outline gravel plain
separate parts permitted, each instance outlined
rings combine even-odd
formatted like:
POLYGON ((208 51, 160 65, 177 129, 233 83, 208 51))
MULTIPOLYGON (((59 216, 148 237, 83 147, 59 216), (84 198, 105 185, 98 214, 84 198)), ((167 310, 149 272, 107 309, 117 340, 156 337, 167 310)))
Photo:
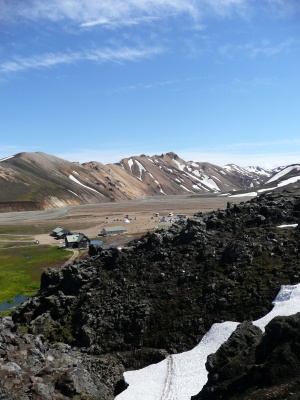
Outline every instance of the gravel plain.
MULTIPOLYGON (((59 226, 65 226, 74 232, 82 232, 89 237, 96 237, 103 227, 124 226, 129 235, 137 236, 153 230, 159 226, 161 217, 165 216, 167 220, 166 224, 171 224, 167 216, 170 212, 174 213, 174 217, 178 214, 185 214, 190 217, 197 212, 206 212, 218 209, 224 209, 231 199, 225 196, 210 195, 188 196, 177 195, 175 196, 160 196, 130 200, 122 202, 102 203, 35 211, 27 211, 4 213, 0 213, 0 222, 2 226, 19 225, 31 227, 33 224, 39 226, 53 226, 52 230, 59 226), (124 217, 128 215, 130 222, 125 224, 124 217), (157 212, 160 217, 155 217, 157 212)), ((39 234, 34 237, 42 244, 57 244, 59 243, 48 234, 39 234)), ((249 197, 239 198, 232 199, 237 203, 248 200, 249 197)))

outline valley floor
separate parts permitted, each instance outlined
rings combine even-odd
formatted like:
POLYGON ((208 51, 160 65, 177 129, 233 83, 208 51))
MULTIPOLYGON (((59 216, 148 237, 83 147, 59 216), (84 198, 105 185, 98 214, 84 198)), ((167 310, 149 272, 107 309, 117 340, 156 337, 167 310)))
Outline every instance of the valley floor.
POLYGON ((4 230, 12 226, 18 227, 18 230, 23 233, 34 234, 34 239, 43 244, 58 245, 57 241, 49 235, 50 231, 58 226, 62 226, 74 232, 83 232, 90 238, 96 237, 102 228, 113 226, 124 226, 129 235, 141 235, 147 232, 155 229, 160 225, 170 225, 169 218, 167 217, 170 212, 174 213, 175 218, 177 214, 184 213, 188 217, 197 212, 205 212, 220 209, 225 209, 228 201, 232 200, 236 203, 243 201, 248 201, 248 197, 233 199, 227 197, 217 196, 158 196, 149 198, 135 199, 129 201, 113 203, 107 203, 52 209, 40 211, 28 211, 5 213, 0 213, 0 224, 4 230), (166 216, 166 223, 160 223, 160 218, 166 216), (127 214, 131 222, 125 223, 124 218, 127 214), (154 217, 157 212, 159 217, 154 217))

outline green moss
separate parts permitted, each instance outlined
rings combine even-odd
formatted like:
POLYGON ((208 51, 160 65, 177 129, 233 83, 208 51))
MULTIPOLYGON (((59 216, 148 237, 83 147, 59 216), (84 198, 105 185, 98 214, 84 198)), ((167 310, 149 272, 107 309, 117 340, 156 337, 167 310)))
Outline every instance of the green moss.
POLYGON ((7 316, 11 314, 12 310, 8 310, 4 311, 0 311, 0 316, 5 317, 3 316, 7 316))
POLYGON ((71 256, 70 252, 66 252, 59 248, 51 246, 39 245, 41 246, 34 246, 0 250, 0 303, 21 293, 31 295, 39 289, 41 273, 47 268, 56 268, 61 266, 71 256))
POLYGON ((47 339, 53 344, 61 342, 66 343, 71 343, 74 339, 69 328, 66 323, 66 325, 62 326, 61 325, 57 326, 49 326, 48 329, 44 329, 47 333, 47 339))

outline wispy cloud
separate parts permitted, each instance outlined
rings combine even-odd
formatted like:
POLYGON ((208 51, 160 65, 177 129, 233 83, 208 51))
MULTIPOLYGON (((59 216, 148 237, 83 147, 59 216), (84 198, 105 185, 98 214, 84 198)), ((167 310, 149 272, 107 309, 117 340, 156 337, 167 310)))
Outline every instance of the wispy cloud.
POLYGON ((243 44, 236 45, 230 44, 226 44, 219 47, 219 54, 226 57, 230 58, 238 54, 251 58, 255 58, 261 55, 266 56, 273 56, 291 51, 294 47, 299 45, 299 41, 298 41, 293 38, 290 38, 286 40, 278 43, 271 43, 269 40, 265 39, 258 43, 251 42, 243 44))
POLYGON ((295 39, 291 38, 288 38, 290 39, 284 41, 277 44, 273 44, 271 43, 267 40, 262 41, 260 44, 248 43, 240 49, 246 53, 244 54, 248 54, 251 58, 255 58, 259 55, 273 56, 278 54, 285 53, 289 52, 296 44, 297 43, 295 39))
POLYGON ((189 77, 191 78, 182 79, 178 79, 170 80, 155 82, 125 86, 116 88, 111 90, 110 92, 117 93, 126 93, 139 90, 149 90, 159 88, 159 87, 172 86, 180 84, 184 84, 200 80, 202 80, 205 78, 197 77, 189 77))
POLYGON ((232 92, 230 93, 246 94, 252 91, 257 89, 268 88, 272 86, 278 86, 279 84, 278 80, 269 76, 267 77, 255 77, 248 79, 235 78, 227 82, 220 84, 216 85, 212 85, 211 90, 212 92, 223 91, 232 92))
POLYGON ((163 17, 155 16, 142 16, 144 17, 135 18, 131 18, 119 20, 110 20, 107 18, 102 18, 80 24, 81 28, 90 28, 95 26, 100 25, 103 27, 112 28, 118 28, 121 26, 133 26, 143 24, 151 23, 161 19, 163 17))
MULTIPOLYGON (((47 0, 29 0, 21 2, 17 2, 12 0, 0 0, 1 12, 0 19, 4 20, 15 20, 24 19, 37 21, 42 20, 49 20, 55 22, 69 20, 85 27, 89 27, 101 24, 114 24, 117 20, 119 24, 141 23, 142 21, 148 23, 151 18, 167 18, 173 15, 186 14, 190 16, 195 20, 201 19, 206 14, 216 14, 225 18, 233 13, 243 15, 250 13, 252 0, 149 0, 145 1, 137 0, 80 0, 53 0, 50 2, 47 0)), ((264 2, 268 4, 268 0, 261 0, 264 2)), ((284 7, 284 3, 280 6, 284 7)))
POLYGON ((157 16, 166 13, 188 13, 194 16, 198 14, 197 0, 150 0, 146 1, 134 0, 109 0, 105 1, 97 0, 81 0, 80 2, 76 0, 54 0, 50 2, 46 0, 29 0, 25 2, 16 2, 9 0, 2 0, 3 15, 12 19, 19 18, 34 20, 45 19, 57 22, 66 19, 71 20, 77 23, 88 24, 98 20, 108 21, 119 21, 146 16, 157 16))
POLYGON ((143 48, 135 48, 124 47, 116 49, 111 48, 97 49, 81 52, 69 52, 64 54, 50 53, 26 58, 16 57, 9 61, 0 64, 0 72, 9 73, 31 69, 48 68, 62 64, 71 64, 86 60, 92 61, 97 63, 110 62, 117 62, 119 63, 127 61, 137 61, 142 59, 149 58, 162 53, 164 49, 159 47, 143 48))

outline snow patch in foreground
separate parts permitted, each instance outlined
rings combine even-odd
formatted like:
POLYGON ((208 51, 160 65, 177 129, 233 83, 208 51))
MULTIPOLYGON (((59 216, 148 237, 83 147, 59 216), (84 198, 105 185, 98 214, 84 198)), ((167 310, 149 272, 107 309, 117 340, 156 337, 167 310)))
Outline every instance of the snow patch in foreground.
POLYGON ((205 366, 205 362, 208 355, 217 351, 221 344, 226 341, 236 328, 239 323, 236 322, 215 323, 194 349, 183 353, 168 356, 166 359, 159 363, 151 365, 140 370, 125 372, 123 377, 129 386, 126 390, 115 398, 119 400, 174 400, 185 399, 190 400, 191 396, 198 393, 207 380, 207 372, 205 366))
MULTIPOLYGON (((211 328, 196 347, 189 351, 179 354, 170 355, 160 363, 154 364, 139 370, 124 372, 124 379, 130 385, 126 390, 116 397, 116 400, 190 400, 191 396, 195 395, 200 392, 207 380, 207 372, 205 366, 208 355, 216 352, 221 345, 226 341, 235 330, 239 323, 226 321, 226 322, 213 324, 211 328)), ((300 284, 296 285, 292 285, 282 286, 278 294, 273 302, 274 307, 267 315, 253 323, 263 331, 268 323, 276 316, 288 316, 300 312, 300 284)))

